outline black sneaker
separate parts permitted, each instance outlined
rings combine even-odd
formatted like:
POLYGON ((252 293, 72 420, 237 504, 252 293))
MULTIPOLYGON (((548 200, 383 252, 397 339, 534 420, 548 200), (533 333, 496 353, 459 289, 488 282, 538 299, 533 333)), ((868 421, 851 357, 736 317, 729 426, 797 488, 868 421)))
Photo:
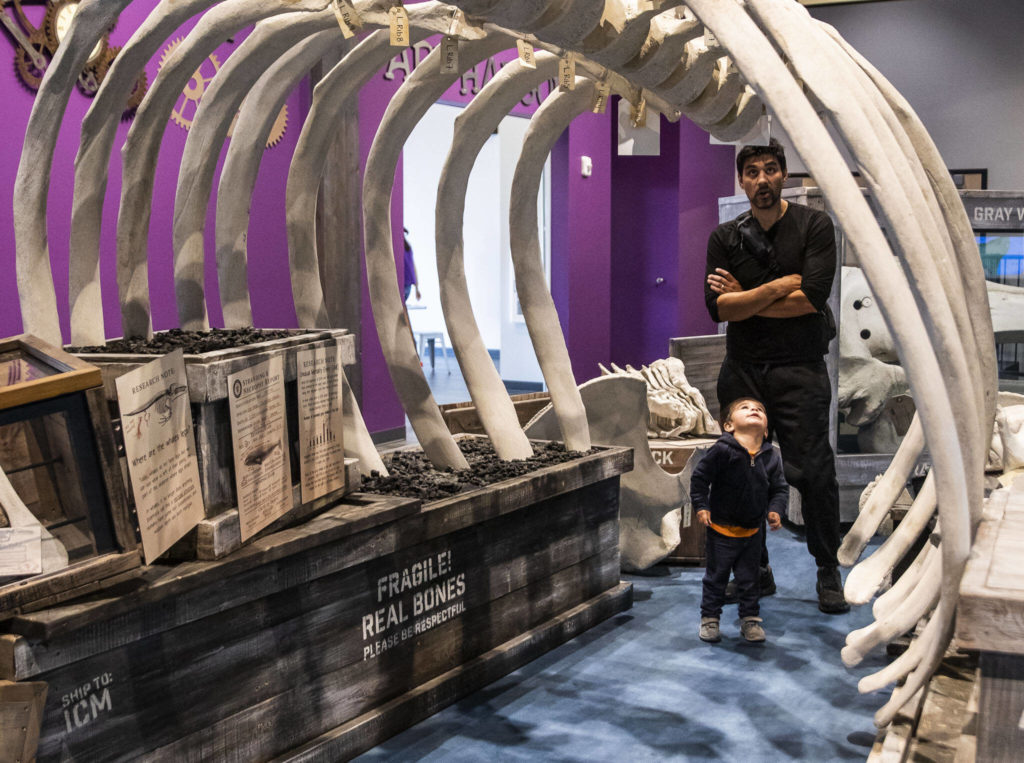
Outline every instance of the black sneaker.
POLYGON ((848 612, 850 607, 843 594, 841 578, 837 567, 818 567, 817 576, 817 589, 819 611, 829 614, 838 614, 848 612))

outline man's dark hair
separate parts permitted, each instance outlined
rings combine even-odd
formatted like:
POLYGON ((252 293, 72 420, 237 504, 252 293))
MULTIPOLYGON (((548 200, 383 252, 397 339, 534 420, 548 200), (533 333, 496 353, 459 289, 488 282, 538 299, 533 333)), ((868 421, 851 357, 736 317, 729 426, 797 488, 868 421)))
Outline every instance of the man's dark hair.
POLYGON ((768 145, 744 145, 736 156, 737 175, 742 175, 746 162, 753 158, 763 156, 770 156, 775 158, 784 174, 787 168, 784 148, 775 138, 771 138, 768 145))

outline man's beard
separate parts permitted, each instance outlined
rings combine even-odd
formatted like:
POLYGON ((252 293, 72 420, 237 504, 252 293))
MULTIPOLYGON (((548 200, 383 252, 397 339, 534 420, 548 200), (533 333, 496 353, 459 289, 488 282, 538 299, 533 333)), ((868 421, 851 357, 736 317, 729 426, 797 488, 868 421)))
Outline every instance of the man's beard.
POLYGON ((759 209, 768 209, 776 205, 779 201, 781 197, 772 187, 758 189, 751 201, 754 206, 759 209))

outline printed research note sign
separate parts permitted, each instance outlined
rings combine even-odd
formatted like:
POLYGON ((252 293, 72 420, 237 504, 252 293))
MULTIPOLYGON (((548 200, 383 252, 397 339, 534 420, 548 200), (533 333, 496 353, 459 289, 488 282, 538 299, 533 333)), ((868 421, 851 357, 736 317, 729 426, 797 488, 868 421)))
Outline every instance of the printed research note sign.
POLYGON ((302 502, 306 503, 345 487, 345 471, 343 437, 343 391, 344 377, 342 373, 341 347, 333 346, 298 351, 296 355, 300 452, 299 453, 302 502))
POLYGON ((264 362, 227 377, 229 409, 232 433, 236 485, 241 539, 246 540, 292 508, 291 467, 288 451, 283 364, 282 357, 277 355, 264 362))
POLYGON ((146 561, 150 563, 202 520, 204 515, 189 398, 182 351, 178 350, 115 379, 118 396, 125 450, 146 561))

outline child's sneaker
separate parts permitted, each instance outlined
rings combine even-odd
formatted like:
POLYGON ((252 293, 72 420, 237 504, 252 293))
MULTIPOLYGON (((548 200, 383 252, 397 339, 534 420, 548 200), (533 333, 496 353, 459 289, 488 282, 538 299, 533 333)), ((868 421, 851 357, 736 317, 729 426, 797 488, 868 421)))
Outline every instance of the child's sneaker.
POLYGON ((719 618, 711 617, 702 617, 699 630, 699 638, 703 641, 712 643, 721 641, 719 622, 719 618))
POLYGON ((742 617, 741 626, 741 633, 744 639, 749 642, 764 642, 766 639, 765 631, 761 625, 762 618, 755 616, 742 617))

